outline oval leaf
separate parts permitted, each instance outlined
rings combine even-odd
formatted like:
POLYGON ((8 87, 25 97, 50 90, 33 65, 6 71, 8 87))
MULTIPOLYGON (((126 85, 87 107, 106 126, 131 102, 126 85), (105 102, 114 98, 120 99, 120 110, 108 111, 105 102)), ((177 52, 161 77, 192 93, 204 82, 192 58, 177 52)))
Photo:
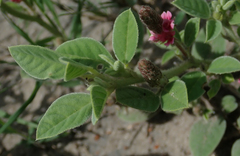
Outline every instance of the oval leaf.
POLYGON ((66 57, 71 58, 88 58, 90 59, 103 61, 99 56, 99 54, 103 54, 109 57, 112 57, 105 47, 102 44, 95 40, 90 38, 80 38, 69 41, 68 41, 60 45, 56 50, 59 54, 60 53, 66 57))
POLYGON ((175 80, 177 81, 170 82, 163 90, 161 96, 162 109, 165 111, 175 111, 181 109, 190 107, 188 105, 188 101, 187 90, 184 82, 180 80, 175 80))
POLYGON ((114 24, 113 33, 113 48, 117 59, 124 63, 126 63, 130 62, 133 57, 134 56, 137 45, 138 37, 138 26, 134 16, 131 11, 130 9, 126 11, 125 11, 118 16, 114 24))
POLYGON ((175 51, 174 50, 170 50, 170 51, 165 52, 163 56, 162 57, 162 62, 160 63, 164 64, 170 60, 175 56, 175 51))
POLYGON ((239 156, 240 154, 240 139, 239 139, 235 141, 231 150, 231 156, 239 156))
POLYGON ((210 99, 215 96, 218 92, 221 86, 221 84, 220 80, 216 79, 212 80, 209 84, 210 89, 207 93, 209 98, 210 99))
POLYGON ((214 60, 213 61, 210 65, 210 66, 207 72, 217 74, 231 73, 232 72, 240 71, 240 62, 236 59, 232 57, 228 56, 221 56, 223 57, 219 57, 214 60))
POLYGON ((206 1, 204 0, 176 0, 172 2, 172 4, 179 8, 181 10, 185 12, 190 15, 201 18, 206 19, 208 19, 209 18, 211 13, 210 10, 210 9, 206 1))
POLYGON ((197 37, 199 31, 200 19, 198 18, 192 18, 189 20, 188 21, 185 27, 184 36, 184 42, 188 47, 191 46, 197 37))
POLYGON ((49 49, 37 46, 29 45, 20 45, 22 46, 17 46, 9 47, 9 50, 12 56, 18 64, 26 73, 35 78, 40 79, 45 79, 50 78, 55 79, 59 79, 63 78, 65 69, 65 65, 60 62, 59 59, 61 55, 49 49))
POLYGON ((214 118, 212 118, 207 121, 203 119, 194 124, 191 130, 190 137, 190 148, 194 156, 208 156, 212 153, 219 143, 222 138, 226 128, 226 121, 222 119, 222 120, 216 117, 214 118))
POLYGON ((100 86, 94 86, 92 87, 91 88, 90 92, 92 103, 92 122, 94 126, 96 122, 97 122, 101 115, 102 111, 107 99, 108 95, 108 94, 105 88, 104 88, 100 86))
POLYGON ((130 86, 126 87, 116 89, 116 98, 118 102, 124 105, 137 109, 145 111, 153 112, 157 110, 160 104, 159 99, 159 97, 157 96, 152 92, 146 89, 130 86))
POLYGON ((205 90, 204 91, 203 86, 206 81, 206 76, 203 72, 193 71, 195 72, 191 72, 184 75, 183 76, 181 79, 185 82, 187 88, 188 96, 188 101, 190 102, 197 99, 198 98, 202 95, 204 94, 205 90))
POLYGON ((236 108, 237 110, 238 104, 236 101, 235 97, 231 95, 227 95, 223 97, 221 102, 221 106, 223 107, 224 112, 229 113, 233 112, 236 108))
POLYGON ((206 42, 210 41, 214 39, 221 33, 222 29, 222 23, 220 21, 216 20, 215 20, 211 19, 213 20, 208 20, 206 26, 206 42))
POLYGON ((40 121, 37 130, 36 139, 38 140, 55 136, 69 129, 71 129, 81 125, 89 118, 92 112, 92 108, 90 95, 88 94, 78 93, 74 93, 72 94, 68 94, 61 97, 54 101, 47 111, 46 112, 40 121))

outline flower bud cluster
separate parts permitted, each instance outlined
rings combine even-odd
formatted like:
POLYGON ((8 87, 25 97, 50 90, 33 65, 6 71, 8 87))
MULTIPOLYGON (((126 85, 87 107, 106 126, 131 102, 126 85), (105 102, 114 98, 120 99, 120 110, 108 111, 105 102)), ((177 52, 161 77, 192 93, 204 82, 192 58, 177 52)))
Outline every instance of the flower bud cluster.
POLYGON ((154 10, 148 6, 142 6, 142 7, 139 13, 140 18, 143 23, 147 26, 150 31, 151 35, 149 39, 151 41, 155 42, 159 42, 159 41, 163 43, 167 46, 174 43, 174 38, 175 32, 173 31, 174 27, 174 20, 170 19, 172 18, 172 16, 171 12, 167 11, 162 13, 161 16, 154 10))
POLYGON ((163 76, 159 68, 152 63, 151 61, 144 59, 143 59, 138 62, 138 68, 141 74, 145 80, 151 87, 158 86, 160 86, 160 80, 162 77, 163 76))

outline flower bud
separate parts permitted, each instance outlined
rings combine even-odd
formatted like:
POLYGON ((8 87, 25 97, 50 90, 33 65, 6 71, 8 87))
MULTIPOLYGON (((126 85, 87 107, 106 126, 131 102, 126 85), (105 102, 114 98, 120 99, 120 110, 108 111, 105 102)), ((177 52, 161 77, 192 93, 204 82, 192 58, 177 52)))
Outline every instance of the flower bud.
POLYGON ((138 62, 138 68, 142 75, 145 80, 145 82, 146 80, 151 87, 157 86, 160 86, 160 80, 162 77, 163 76, 159 68, 152 63, 152 62, 145 59, 143 59, 138 62))
POLYGON ((142 22, 146 25, 148 29, 157 34, 160 34, 162 31, 162 23, 163 21, 159 14, 154 10, 151 7, 147 6, 142 6, 141 10, 140 8, 139 16, 142 22))

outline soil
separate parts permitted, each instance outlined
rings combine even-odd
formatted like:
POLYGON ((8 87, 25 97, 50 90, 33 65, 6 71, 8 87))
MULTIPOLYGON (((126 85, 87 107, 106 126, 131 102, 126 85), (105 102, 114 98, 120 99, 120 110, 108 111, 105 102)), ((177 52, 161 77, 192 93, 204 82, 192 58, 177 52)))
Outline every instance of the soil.
MULTIPOLYGON (((193 113, 191 109, 185 110, 179 115, 172 114, 161 111, 154 117, 151 120, 139 123, 130 123, 120 120, 115 113, 118 107, 110 102, 104 109, 102 116, 98 123, 94 125, 89 121, 79 127, 68 131, 56 139, 43 142, 37 141, 29 144, 23 137, 17 134, 0 134, 0 155, 3 156, 94 156, 185 156, 192 156, 189 146, 189 136, 192 125, 201 118, 193 113)), ((34 87, 35 80, 28 78, 21 79, 19 66, 7 64, 0 64, 0 90, 9 87, 5 92, 0 93, 0 109, 12 114, 28 99, 34 87)), ((73 92, 87 92, 84 84, 69 88, 56 85, 57 81, 47 81, 50 83, 46 83, 41 87, 32 103, 31 103, 20 117, 28 121, 36 121, 41 117, 53 101, 65 94, 73 92)), ((0 13, 0 23, 1 31, 0 40, 0 60, 14 62, 8 51, 8 46, 19 45, 29 44, 12 29, 10 25, 0 13)), ((91 16, 86 12, 82 18, 83 24, 83 29, 82 36, 91 37, 99 41, 103 38, 100 37, 106 35, 112 30, 113 22, 105 19, 101 21, 92 19, 91 16)), ((164 51, 147 41, 148 37, 145 35, 144 40, 143 49, 139 58, 147 58, 159 66, 160 63, 163 52, 164 51)), ((238 135, 233 134, 238 134, 233 127, 229 126, 223 140, 213 155, 220 156, 226 156, 230 155, 231 146, 238 135)), ((43 31, 37 24, 31 24, 25 29, 34 39, 41 32, 40 36, 43 37, 49 34, 47 31, 43 31)), ((28 128, 19 124, 14 123, 12 126, 27 135, 28 128)), ((66 27, 69 32, 69 24, 71 20, 66 16, 62 16, 61 21, 66 27)), ((234 122, 240 111, 238 109, 230 116, 228 124, 234 122)), ((109 51, 112 51, 111 46, 111 33, 106 38, 108 42, 106 46, 109 51)), ((155 3, 154 5, 169 7, 169 3, 164 1, 160 4, 155 3)), ((229 90, 221 88, 224 95, 229 93, 229 90)), ((210 101, 210 105, 216 104, 217 98, 210 101)), ((22 26, 24 26, 23 21, 16 21, 22 26)), ((175 62, 174 60, 167 65, 172 66, 175 62)), ((132 63, 136 64, 137 57, 132 63)), ((170 6, 171 11, 176 9, 170 6)), ((32 136, 35 138, 35 131, 32 136)), ((118 12, 114 9, 113 13, 118 12)), ((139 5, 134 7, 138 9, 139 5)), ((161 67, 166 69, 166 66, 161 67)))

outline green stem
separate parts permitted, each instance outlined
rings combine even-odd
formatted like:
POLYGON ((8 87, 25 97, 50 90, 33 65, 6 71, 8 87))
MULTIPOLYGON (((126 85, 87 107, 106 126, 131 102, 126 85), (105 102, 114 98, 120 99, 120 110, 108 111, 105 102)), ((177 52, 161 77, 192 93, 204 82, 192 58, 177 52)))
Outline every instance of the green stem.
POLYGON ((224 25, 224 27, 222 28, 224 28, 226 33, 230 38, 233 42, 235 42, 239 47, 240 45, 240 41, 238 37, 237 37, 232 29, 231 25, 230 24, 225 22, 224 25))
POLYGON ((42 84, 42 82, 38 81, 36 81, 35 87, 31 95, 27 101, 12 115, 11 116, 8 120, 0 129, 0 134, 4 132, 19 116, 33 100, 35 97, 37 92, 41 86, 42 84))
POLYGON ((177 76, 181 74, 189 68, 193 66, 194 65, 196 65, 191 61, 193 60, 188 60, 186 61, 181 64, 177 66, 167 70, 163 70, 162 72, 167 78, 168 79, 173 78, 171 77, 177 76))
POLYGON ((56 29, 52 27, 44 21, 43 20, 40 16, 37 15, 33 16, 20 12, 10 7, 4 3, 2 1, 1 8, 1 9, 14 16, 25 20, 32 21, 36 22, 43 27, 53 34, 57 36, 62 36, 61 32, 60 32, 56 29))

